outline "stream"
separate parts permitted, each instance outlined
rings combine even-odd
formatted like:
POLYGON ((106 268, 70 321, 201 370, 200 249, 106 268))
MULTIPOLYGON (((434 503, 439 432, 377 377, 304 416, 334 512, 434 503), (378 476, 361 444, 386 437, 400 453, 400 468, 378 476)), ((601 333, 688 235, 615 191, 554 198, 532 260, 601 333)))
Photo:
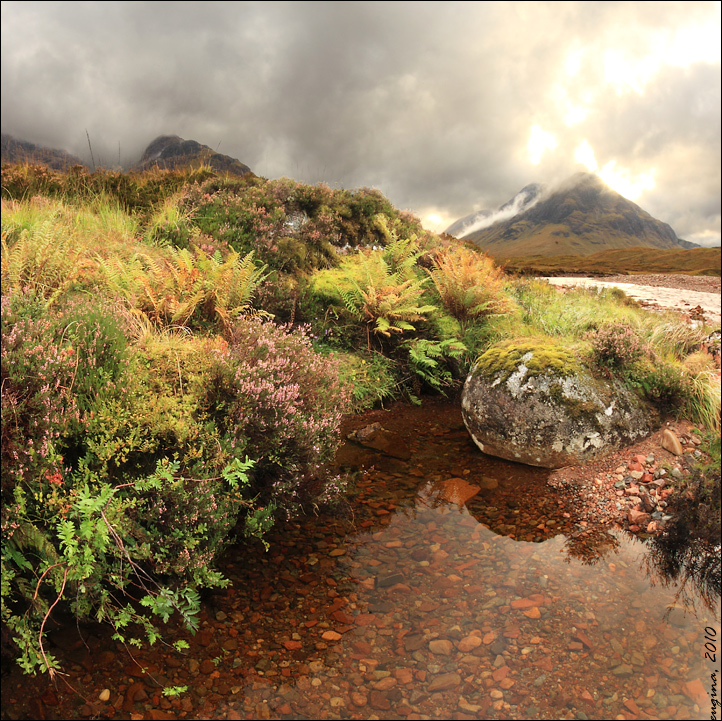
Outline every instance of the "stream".
POLYGON ((194 637, 172 621, 162 628, 167 640, 187 639, 191 649, 182 655, 165 644, 129 652, 111 640, 106 628, 84 626, 82 642, 74 625, 53 630, 51 640, 69 675, 55 685, 46 678, 30 680, 15 669, 2 680, 2 718, 425 719, 667 719, 710 718, 720 665, 705 658, 705 642, 720 650, 719 597, 710 610, 692 588, 667 582, 654 567, 646 542, 625 531, 591 527, 574 515, 579 500, 575 488, 551 489, 545 481, 550 472, 486 457, 469 440, 457 406, 436 401, 418 408, 398 406, 351 419, 345 433, 378 421, 395 441, 382 452, 347 441, 337 457, 340 466, 359 469, 355 490, 333 514, 308 515, 271 531, 268 553, 252 544, 231 546, 219 564, 233 584, 206 597, 199 631, 194 637), (161 689, 178 686, 188 690, 168 698, 161 689), (481 489, 468 499, 471 485, 481 489))

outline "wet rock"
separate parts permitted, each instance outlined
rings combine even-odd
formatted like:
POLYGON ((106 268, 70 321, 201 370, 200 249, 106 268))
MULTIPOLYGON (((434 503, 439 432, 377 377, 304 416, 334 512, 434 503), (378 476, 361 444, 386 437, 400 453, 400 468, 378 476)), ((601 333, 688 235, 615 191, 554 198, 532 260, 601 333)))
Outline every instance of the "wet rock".
POLYGON ((406 442, 399 434, 383 429, 380 423, 375 423, 363 428, 352 432, 347 435, 348 440, 352 441, 367 448, 378 451, 395 458, 403 460, 408 460, 411 456, 411 452, 406 442))
POLYGON ((470 635, 463 638, 458 642, 457 647, 460 652, 464 653, 468 653, 472 651, 482 645, 482 639, 478 636, 474 635, 470 635))
POLYGON ((399 583, 403 583, 405 579, 404 575, 400 573, 393 573, 393 574, 381 576, 377 577, 376 581, 376 585, 382 588, 392 586, 399 583))
POLYGON ((461 676, 457 673, 452 672, 438 675, 433 678, 428 685, 428 691, 431 693, 450 690, 454 689, 461 684, 462 680, 461 676))
POLYGON ((436 655, 450 655, 454 648, 452 641, 446 640, 436 639, 429 642, 429 648, 432 653, 436 655))
POLYGON ((384 693, 377 690, 372 690, 369 695, 369 702, 372 707, 377 709, 384 710, 389 710, 391 707, 391 703, 384 693))
POLYGON ((362 693, 355 691, 350 693, 350 698, 353 704, 358 707, 361 708, 367 705, 368 701, 367 696, 362 693))
POLYGON ((213 660, 206 658, 201 663, 199 669, 201 674, 210 675, 217 668, 213 660))
POLYGON ((628 513, 627 518, 630 524, 630 525, 645 526, 649 522, 650 518, 649 514, 641 510, 631 509, 628 513))
POLYGON ((500 343, 490 348, 480 357, 466 380, 462 396, 462 414, 469 433, 476 444, 486 454, 531 465, 553 468, 582 464, 602 457, 622 446, 645 437, 651 432, 656 416, 655 411, 617 381, 603 382, 597 379, 563 347, 525 343, 500 343))
POLYGON ((450 478, 440 484, 440 496, 445 500, 460 505, 464 504, 479 492, 480 486, 472 484, 461 478, 450 478))

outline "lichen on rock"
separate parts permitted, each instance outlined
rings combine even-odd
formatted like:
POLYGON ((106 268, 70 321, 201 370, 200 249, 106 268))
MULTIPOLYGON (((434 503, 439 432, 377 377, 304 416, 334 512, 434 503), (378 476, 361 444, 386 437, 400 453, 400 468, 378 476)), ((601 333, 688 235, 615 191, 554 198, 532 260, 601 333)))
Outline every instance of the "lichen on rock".
POLYGON ((584 353, 550 342, 525 339, 517 342, 508 341, 495 345, 480 356, 467 379, 462 396, 462 412, 466 426, 476 444, 487 454, 531 465, 553 468, 583 463, 605 455, 650 433, 657 419, 656 410, 616 380, 608 381, 595 378, 584 362, 584 353))

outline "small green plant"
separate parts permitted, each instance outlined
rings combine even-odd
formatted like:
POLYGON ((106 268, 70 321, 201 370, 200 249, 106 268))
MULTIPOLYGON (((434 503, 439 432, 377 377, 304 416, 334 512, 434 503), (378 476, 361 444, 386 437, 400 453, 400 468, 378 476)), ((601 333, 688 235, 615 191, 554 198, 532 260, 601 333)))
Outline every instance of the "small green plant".
POLYGON ((467 349, 461 341, 451 338, 441 341, 436 341, 425 339, 416 339, 403 344, 408 350, 408 363, 410 368, 422 381, 433 389, 442 393, 453 384, 453 376, 446 363, 451 360, 458 360, 465 356, 467 349))
POLYGON ((161 206, 151 217, 144 234, 144 238, 149 244, 159 246, 170 246, 180 249, 188 248, 193 234, 188 213, 181 208, 178 197, 166 198, 161 206))
POLYGON ((163 695, 171 698, 176 697, 188 691, 188 686, 174 686, 172 687, 164 687, 163 691, 163 695))
POLYGON ((342 385, 350 389, 350 412, 358 413, 383 403, 399 397, 398 363, 379 352, 373 352, 338 353, 334 354, 339 364, 339 380, 342 385))

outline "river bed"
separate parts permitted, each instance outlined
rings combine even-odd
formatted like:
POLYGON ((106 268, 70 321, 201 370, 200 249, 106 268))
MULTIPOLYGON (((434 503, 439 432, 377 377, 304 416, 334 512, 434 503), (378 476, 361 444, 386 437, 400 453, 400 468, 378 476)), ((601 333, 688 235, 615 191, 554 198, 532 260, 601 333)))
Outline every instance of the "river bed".
POLYGON ((75 627, 55 630, 53 652, 65 660, 71 692, 63 682, 31 681, 15 671, 2 682, 3 718, 180 718, 351 719, 400 718, 599 719, 710 718, 713 664, 704 657, 706 635, 720 648, 719 598, 711 610, 689 589, 667 584, 650 563, 647 544, 630 533, 614 528, 592 528, 576 516, 578 490, 547 486, 548 471, 484 457, 468 439, 456 404, 430 403, 421 408, 397 407, 391 414, 380 410, 354 421, 353 429, 376 419, 399 440, 384 453, 346 443, 338 462, 361 470, 354 494, 333 515, 311 514, 269 534, 270 551, 243 544, 229 548, 221 565, 233 585, 206 598, 199 632, 194 637, 171 622, 163 629, 169 642, 185 637, 191 649, 182 655, 165 645, 133 652, 134 660, 99 627, 84 628, 85 641, 79 644, 75 627), (188 687, 177 696, 163 696, 162 687, 188 687), (481 490, 463 503, 473 485, 481 490))

